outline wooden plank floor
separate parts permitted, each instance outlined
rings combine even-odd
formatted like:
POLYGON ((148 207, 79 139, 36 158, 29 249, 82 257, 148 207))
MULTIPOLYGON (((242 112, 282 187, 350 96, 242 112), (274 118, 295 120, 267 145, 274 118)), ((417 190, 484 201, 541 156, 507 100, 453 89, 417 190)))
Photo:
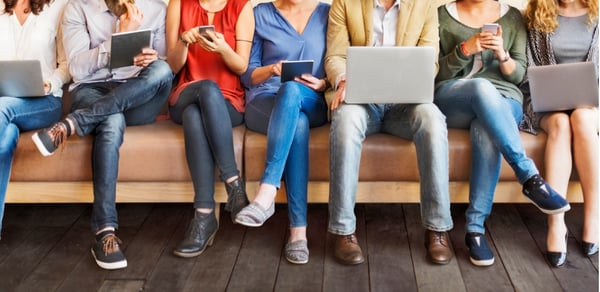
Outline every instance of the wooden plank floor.
POLYGON ((116 271, 105 271, 95 265, 90 253, 93 238, 89 230, 91 204, 8 204, 6 208, 3 233, 0 242, 0 291, 489 291, 598 291, 598 255, 591 258, 583 256, 579 249, 582 221, 582 204, 575 204, 566 217, 569 230, 567 265, 562 268, 551 268, 544 260, 546 220, 544 215, 529 204, 496 204, 487 224, 487 236, 496 256, 496 264, 483 269, 470 264, 464 242, 465 204, 453 204, 454 227, 451 237, 456 256, 447 266, 430 265, 426 260, 419 206, 415 204, 357 204, 357 232, 361 246, 368 255, 366 263, 358 266, 343 266, 333 260, 331 237, 327 236, 327 204, 309 204, 309 231, 310 262, 306 265, 290 265, 282 255, 287 233, 287 205, 278 205, 275 215, 262 228, 247 228, 230 223, 229 213, 221 212, 221 225, 213 246, 196 259, 181 259, 172 255, 173 248, 182 237, 192 214, 191 204, 122 204, 118 205, 120 220, 119 236, 124 242, 124 248, 129 264, 127 269, 116 271))

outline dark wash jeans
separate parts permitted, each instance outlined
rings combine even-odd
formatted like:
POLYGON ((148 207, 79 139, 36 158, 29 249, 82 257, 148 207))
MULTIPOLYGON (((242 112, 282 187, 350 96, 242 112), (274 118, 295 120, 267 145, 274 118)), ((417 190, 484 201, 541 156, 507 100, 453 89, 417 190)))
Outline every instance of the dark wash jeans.
POLYGON ((182 91, 174 105, 169 108, 172 121, 183 126, 187 161, 194 188, 194 208, 204 208, 211 209, 215 208, 214 194, 215 166, 220 170, 220 180, 224 181, 240 174, 235 159, 235 154, 233 148, 233 140, 232 127, 244 123, 244 114, 239 112, 226 100, 217 84, 211 80, 201 80, 190 84, 182 91))
POLYGON ((158 60, 142 70, 138 76, 128 79, 124 82, 102 82, 82 84, 72 91, 73 102, 71 107, 72 113, 67 116, 76 122, 76 131, 79 136, 94 134, 94 142, 92 152, 92 166, 94 190, 94 200, 91 221, 91 227, 93 232, 109 227, 119 228, 116 207, 116 185, 119 161, 119 149, 123 141, 124 130, 126 126, 140 125, 153 123, 167 99, 171 89, 173 74, 166 62, 158 60))

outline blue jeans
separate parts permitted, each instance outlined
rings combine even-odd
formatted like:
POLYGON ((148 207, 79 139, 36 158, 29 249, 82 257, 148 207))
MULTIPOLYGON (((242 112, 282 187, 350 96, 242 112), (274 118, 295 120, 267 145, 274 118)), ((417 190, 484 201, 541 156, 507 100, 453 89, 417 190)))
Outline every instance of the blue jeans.
POLYGON ((309 157, 308 153, 309 145, 310 128, 323 125, 327 118, 327 107, 322 94, 315 91, 297 82, 291 81, 282 84, 277 94, 257 96, 246 106, 246 125, 250 129, 267 135, 267 147, 265 167, 261 182, 275 186, 279 189, 282 176, 285 183, 289 209, 289 218, 291 227, 298 227, 307 226, 307 187, 309 171, 309 157))
POLYGON ((94 191, 94 200, 91 218, 91 228, 94 233, 106 227, 118 228, 118 223, 116 207, 116 183, 118 174, 119 156, 119 149, 123 141, 124 130, 126 126, 140 125, 153 123, 167 99, 170 92, 173 75, 168 65, 163 61, 156 61, 141 71, 138 76, 129 79, 125 82, 102 82, 82 84, 72 91, 73 99, 70 118, 75 120, 77 134, 81 136, 92 133, 94 137, 92 152, 92 167, 94 191))
POLYGON ((422 224, 426 229, 436 231, 446 231, 453 228, 453 224, 450 211, 448 150, 447 129, 444 116, 434 104, 393 105, 388 109, 385 105, 365 104, 343 104, 332 113, 332 123, 330 131, 330 169, 329 222, 328 231, 334 234, 345 235, 355 232, 356 221, 354 210, 362 144, 367 135, 378 132, 382 132, 414 141, 416 148, 420 178, 420 195, 422 224))
POLYGON ((220 178, 223 182, 232 177, 239 176, 239 171, 235 159, 235 155, 233 147, 233 138, 232 127, 243 124, 244 114, 239 112, 226 100, 217 84, 211 80, 202 80, 190 84, 182 91, 177 100, 176 104, 170 107, 170 116, 175 123, 183 125, 185 143, 186 157, 194 188, 194 208, 207 208, 212 210, 215 206, 214 197, 215 163, 220 173, 220 178))
POLYGON ((62 111, 62 102, 60 97, 56 97, 51 95, 41 98, 28 98, 8 97, 4 96, 0 97, 0 232, 2 227, 2 222, 6 192, 9 181, 14 154, 20 132, 43 128, 50 126, 60 118, 62 111))
POLYGON ((485 233, 484 223, 492 209, 494 193, 499 178, 502 156, 510 165, 521 184, 538 172, 534 162, 526 156, 519 133, 518 124, 522 117, 522 104, 515 99, 504 97, 490 81, 481 78, 452 80, 443 85, 436 91, 435 102, 446 116, 448 127, 453 128, 470 129, 472 153, 469 198, 470 203, 466 213, 466 232, 472 232, 485 233))

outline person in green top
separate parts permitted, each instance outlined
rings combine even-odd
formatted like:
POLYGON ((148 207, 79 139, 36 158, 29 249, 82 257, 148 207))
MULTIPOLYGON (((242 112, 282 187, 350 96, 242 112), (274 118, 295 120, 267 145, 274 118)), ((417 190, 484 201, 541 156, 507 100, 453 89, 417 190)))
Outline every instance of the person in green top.
POLYGON ((438 8, 440 44, 439 71, 436 77, 436 86, 434 102, 446 116, 448 128, 470 129, 472 151, 469 206, 466 212, 466 245, 469 250, 471 263, 478 266, 492 265, 495 257, 486 243, 484 222, 491 212, 494 192, 499 178, 502 156, 509 163, 523 187, 523 194, 546 214, 562 213, 570 209, 569 203, 542 179, 533 161, 526 156, 517 125, 523 117, 522 104, 523 96, 517 85, 523 80, 526 70, 526 31, 520 11, 501 2, 490 0, 462 0, 443 5, 438 8), (497 27, 490 30, 482 30, 483 25, 496 22, 497 27))

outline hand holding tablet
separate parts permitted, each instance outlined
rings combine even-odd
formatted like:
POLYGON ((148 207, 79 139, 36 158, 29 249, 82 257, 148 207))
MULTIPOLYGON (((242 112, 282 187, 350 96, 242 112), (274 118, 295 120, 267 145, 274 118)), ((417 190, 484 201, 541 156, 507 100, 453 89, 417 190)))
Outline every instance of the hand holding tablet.
POLYGON ((281 83, 289 81, 294 80, 295 77, 299 77, 303 74, 312 74, 312 69, 314 61, 312 60, 300 60, 296 61, 282 61, 281 83))

